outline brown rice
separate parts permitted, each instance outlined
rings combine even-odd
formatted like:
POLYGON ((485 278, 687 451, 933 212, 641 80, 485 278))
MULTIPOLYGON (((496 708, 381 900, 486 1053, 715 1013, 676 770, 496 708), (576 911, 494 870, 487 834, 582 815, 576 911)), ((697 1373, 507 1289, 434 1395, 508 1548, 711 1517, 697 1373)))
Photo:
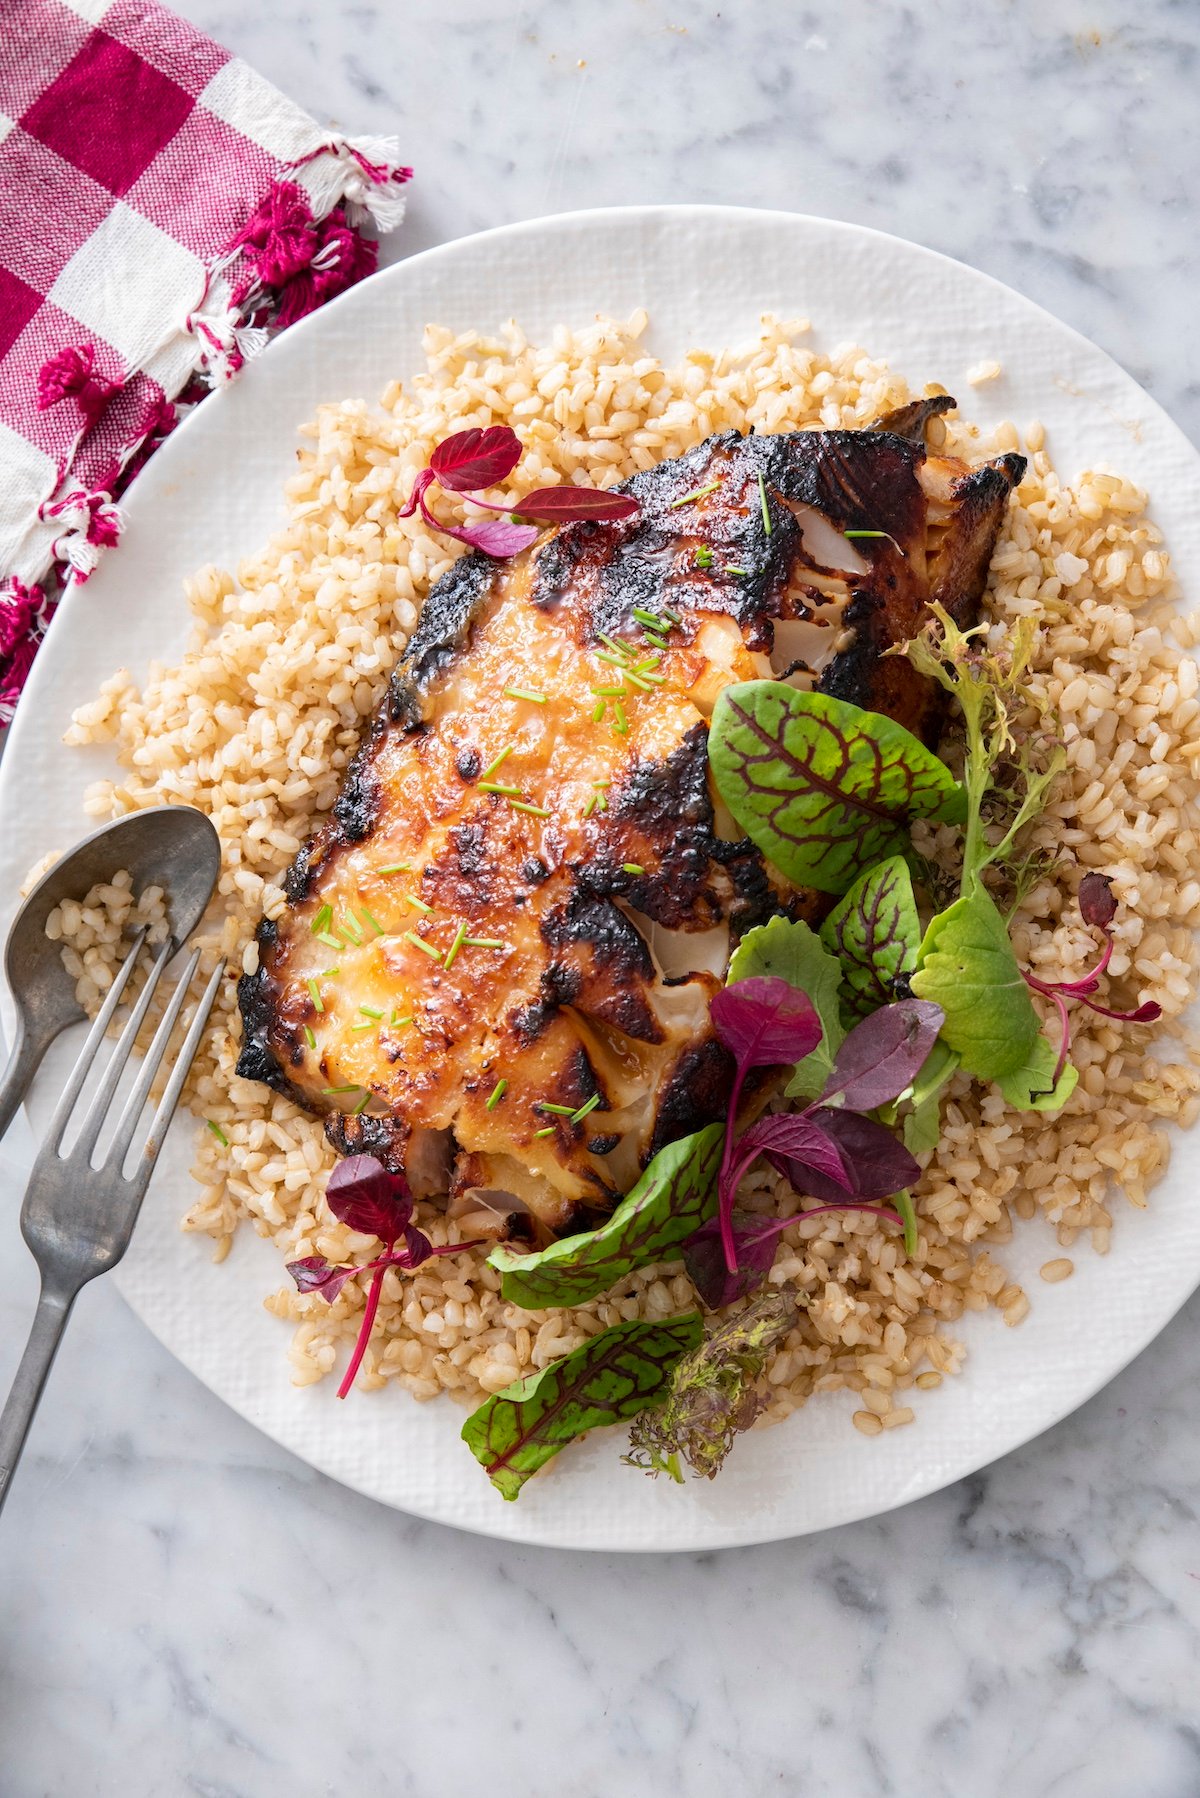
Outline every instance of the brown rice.
MULTIPOLYGON (((868 1435, 913 1419, 899 1395, 958 1370, 963 1352, 951 1329, 964 1312, 993 1307, 1014 1326, 1030 1304, 998 1259, 1018 1220, 1043 1215, 1061 1246, 1109 1250, 1117 1195, 1139 1208, 1168 1161, 1164 1121, 1194 1122, 1200 1081, 1173 1025, 1192 993, 1200 896, 1195 828, 1200 670, 1182 650, 1200 638, 1200 616, 1175 617, 1169 561, 1136 486, 1103 468, 1061 480, 1034 425, 1025 436, 1031 460, 993 564, 988 605, 998 639, 1022 615, 1040 620, 1035 686, 1060 715, 1070 766, 1035 837, 1065 863, 1026 898, 1014 925, 1023 961, 1052 978, 1080 972, 1096 951, 1070 896, 1086 868, 1108 872, 1121 902, 1111 971, 1117 995, 1159 1000, 1165 1019, 1150 1053, 1145 1032, 1081 1013, 1072 1039, 1080 1086, 1060 1116, 1013 1112, 994 1091, 957 1079, 945 1110, 945 1129, 917 1193, 920 1248, 906 1260, 896 1232, 857 1212, 801 1220, 785 1232, 771 1279, 796 1281, 809 1308, 770 1366, 768 1421, 784 1418, 813 1392, 848 1386, 859 1396, 852 1422, 868 1435)), ((121 671, 74 717, 68 743, 113 742, 122 774, 89 790, 88 811, 98 820, 169 800, 201 806, 220 830, 226 859, 206 947, 252 969, 256 920, 283 908, 277 876, 332 801, 362 725, 377 704, 425 593, 450 563, 447 545, 397 508, 439 437, 470 425, 512 424, 524 440, 521 487, 573 480, 609 484, 728 427, 860 426, 910 396, 901 378, 855 347, 826 356, 802 345, 807 326, 764 320, 757 341, 739 350, 695 351, 669 369, 640 347, 641 316, 530 344, 513 324, 497 335, 427 331, 428 371, 387 390, 378 408, 357 400, 323 407, 306 433, 285 530, 234 573, 206 567, 187 586, 196 632, 177 667, 153 666, 140 689, 121 671)), ((359 1379, 369 1389, 394 1378, 422 1400, 446 1391, 470 1404, 624 1318, 665 1316, 695 1304, 679 1266, 645 1269, 579 1310, 527 1313, 503 1302, 481 1252, 387 1274, 378 1326, 359 1379)), ((195 1173, 201 1189, 183 1228, 211 1236, 221 1259, 244 1223, 274 1240, 284 1257, 366 1258, 374 1245, 332 1220, 321 1195, 333 1158, 318 1123, 281 1098, 234 1075, 239 1029, 231 980, 192 1081, 192 1106, 222 1133, 201 1129, 195 1173)), ((84 1003, 97 1003, 131 914, 153 915, 155 900, 117 881, 54 919, 84 1003)), ((293 1325, 292 1378, 305 1385, 343 1365, 360 1320, 366 1282, 350 1282, 332 1307, 283 1281, 266 1306, 293 1325)), ((1020 446, 1011 424, 986 438, 951 419, 946 442, 972 456, 1020 446)), ((747 1202, 798 1209, 794 1195, 761 1179, 747 1202)), ((1071 1271, 1065 1257, 1041 1269, 1050 1282, 1071 1271)), ((445 1241, 446 1221, 432 1215, 425 1227, 445 1241)), ((1000 367, 986 363, 967 378, 992 379, 1000 367)))

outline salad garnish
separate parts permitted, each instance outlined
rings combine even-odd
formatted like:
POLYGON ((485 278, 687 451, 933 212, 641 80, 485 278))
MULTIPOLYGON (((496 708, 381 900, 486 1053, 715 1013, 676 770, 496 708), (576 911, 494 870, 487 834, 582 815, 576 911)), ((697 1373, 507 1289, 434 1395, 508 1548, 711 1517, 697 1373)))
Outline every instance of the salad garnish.
POLYGON ((458 431, 437 444, 426 467, 417 475, 407 501, 397 514, 404 519, 419 509, 425 522, 433 529, 498 559, 513 557, 536 541, 543 525, 575 521, 613 522, 634 517, 639 509, 635 498, 598 489, 564 486, 539 488, 520 499, 517 512, 508 506, 498 506, 481 497, 482 491, 499 485, 509 477, 520 461, 523 448, 515 431, 504 425, 458 431), (425 496, 435 483, 450 492, 461 494, 483 509, 504 513, 507 517, 459 526, 442 521, 429 507, 425 496))

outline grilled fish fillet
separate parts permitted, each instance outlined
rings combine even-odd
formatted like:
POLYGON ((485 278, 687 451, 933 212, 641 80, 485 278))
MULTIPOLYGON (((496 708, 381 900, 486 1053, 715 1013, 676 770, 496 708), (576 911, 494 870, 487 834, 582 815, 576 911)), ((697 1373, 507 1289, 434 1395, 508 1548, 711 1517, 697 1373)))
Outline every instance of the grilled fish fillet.
POLYGON ((408 1176, 418 1196, 443 1195, 469 1228, 543 1239, 609 1210, 660 1145, 722 1114, 732 1069, 709 1024, 708 1006, 736 937, 776 912, 818 917, 828 900, 791 889, 725 815, 707 778, 707 719, 724 684, 773 674, 888 714, 932 743, 940 730, 940 693, 890 648, 918 632, 935 598, 964 626, 974 622, 1007 499, 1025 464, 1013 454, 976 467, 926 451, 926 423, 953 401, 921 401, 868 430, 718 437, 627 482, 640 512, 621 524, 568 524, 511 562, 465 554, 435 587, 328 817, 286 874, 287 913, 259 924, 259 969, 239 983, 244 1035, 238 1073, 270 1084, 320 1116, 340 1153, 371 1153, 408 1176), (661 655, 649 646, 634 610, 662 615, 678 620, 661 655))

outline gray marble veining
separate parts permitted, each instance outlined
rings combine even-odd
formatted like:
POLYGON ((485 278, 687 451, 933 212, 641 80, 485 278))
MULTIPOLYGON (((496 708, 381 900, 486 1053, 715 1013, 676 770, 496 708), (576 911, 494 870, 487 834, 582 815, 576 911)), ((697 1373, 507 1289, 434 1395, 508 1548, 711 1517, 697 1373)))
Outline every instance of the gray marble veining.
MULTIPOLYGON (((1062 1427, 984 1474, 887 1518, 772 1548, 669 1559, 588 1557, 504 1547, 403 1518, 339 1489, 263 1440, 181 1371, 102 1283, 84 1295, 0 1534, 0 1798, 337 1798, 361 1791, 452 1798, 473 1790, 561 1798, 921 1795, 925 1798, 1191 1798, 1200 1791, 1200 1345, 1195 1302, 1127 1373, 1062 1427)), ((508 6, 474 0, 183 0, 182 10, 310 107, 351 130, 398 130, 418 171, 408 222, 389 258, 492 224, 555 210, 641 200, 716 200, 815 211, 908 235, 998 275, 1097 339, 1200 437, 1200 393, 1190 355, 1194 313, 1200 8, 1186 0, 901 6, 574 0, 508 6)), ((0 1152, 0 1185, 11 1195, 0 1230, 0 1382, 12 1369, 34 1285, 14 1216, 28 1142, 18 1134, 0 1152)))

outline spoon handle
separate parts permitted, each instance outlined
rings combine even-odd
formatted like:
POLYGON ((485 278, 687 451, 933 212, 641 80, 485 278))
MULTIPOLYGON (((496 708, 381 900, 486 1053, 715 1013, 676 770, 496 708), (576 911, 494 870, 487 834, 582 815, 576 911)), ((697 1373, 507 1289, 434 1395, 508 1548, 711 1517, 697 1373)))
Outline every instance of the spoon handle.
POLYGON ((30 1335, 11 1390, 0 1417, 0 1508, 1 1510, 76 1295, 51 1290, 43 1283, 30 1335))
POLYGON ((49 1038, 37 1041, 19 1019, 14 1044, 0 1079, 0 1138, 7 1132, 45 1052, 49 1038))

